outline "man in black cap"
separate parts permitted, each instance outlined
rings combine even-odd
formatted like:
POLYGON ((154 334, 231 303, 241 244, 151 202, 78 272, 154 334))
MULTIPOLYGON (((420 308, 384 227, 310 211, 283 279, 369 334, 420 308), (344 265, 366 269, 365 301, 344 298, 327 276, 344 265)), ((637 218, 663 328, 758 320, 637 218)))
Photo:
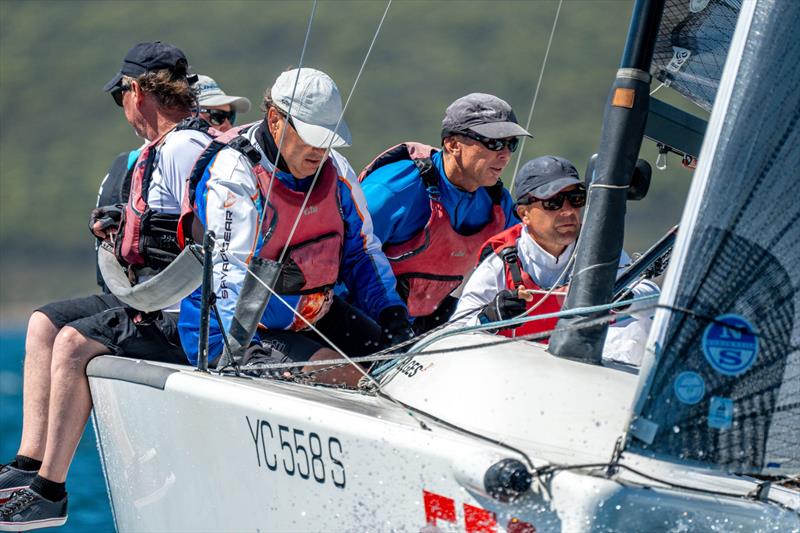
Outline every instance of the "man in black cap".
POLYGON ((495 95, 472 93, 456 100, 447 108, 441 130, 442 150, 418 143, 407 142, 386 150, 361 172, 360 178, 374 226, 374 234, 380 239, 398 281, 398 290, 407 302, 411 316, 415 317, 414 329, 420 333, 447 321, 457 300, 450 296, 473 266, 475 254, 488 237, 518 222, 509 193, 503 187, 500 177, 522 137, 531 135, 520 126, 510 105, 495 95))
MULTIPOLYGON (((18 454, 14 461, 0 467, 0 531, 15 531, 57 526, 67 521, 66 474, 93 405, 85 370, 91 358, 107 353, 174 363, 185 363, 177 334, 177 308, 144 315, 124 304, 111 293, 51 303, 40 308, 31 315, 27 332, 23 398, 23 430, 18 454)), ((101 240, 116 234, 116 241, 125 244, 133 233, 141 246, 121 247, 120 258, 128 261, 129 272, 141 281, 159 269, 158 259, 149 250, 164 251, 148 246, 149 221, 160 220, 163 227, 176 226, 184 190, 185 178, 210 138, 195 127, 197 121, 184 121, 190 114, 196 98, 190 87, 187 58, 176 47, 158 42, 136 44, 127 54, 120 70, 105 87, 139 136, 149 141, 135 162, 124 228, 117 228, 120 213, 109 208, 94 211, 90 224, 91 231, 101 240), (138 220, 134 211, 147 214, 138 220), (125 230, 135 224, 137 231, 125 230)))
MULTIPOLYGON (((586 204, 586 192, 575 166, 565 158, 549 155, 536 158, 526 163, 517 174, 514 187, 515 210, 522 222, 489 239, 481 249, 481 262, 467 282, 454 314, 458 325, 477 325, 515 318, 526 312, 533 315, 554 313, 561 310, 569 280, 570 258, 574 250, 580 228, 581 208, 586 204)), ((516 328, 502 329, 499 333, 508 337, 550 331, 556 326, 557 318, 551 318, 528 322, 516 328)), ((644 280, 633 288, 633 297, 651 294, 659 289, 654 283, 644 280)), ((631 260, 623 251, 620 264, 627 265, 631 260)))

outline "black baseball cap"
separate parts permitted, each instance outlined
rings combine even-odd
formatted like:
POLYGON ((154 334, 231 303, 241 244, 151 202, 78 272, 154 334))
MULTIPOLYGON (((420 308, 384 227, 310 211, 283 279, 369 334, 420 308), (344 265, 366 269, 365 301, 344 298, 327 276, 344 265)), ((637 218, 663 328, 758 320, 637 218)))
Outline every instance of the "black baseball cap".
POLYGON ((513 195, 516 203, 529 194, 538 199, 547 199, 555 195, 566 187, 582 183, 577 170, 570 161, 562 157, 547 155, 530 160, 519 170, 515 178, 513 195))
POLYGON ((520 136, 533 137, 530 133, 520 126, 511 106, 505 101, 495 96, 483 93, 471 93, 454 101, 446 110, 442 125, 442 139, 453 134, 470 130, 486 138, 497 139, 520 136))
POLYGON ((158 41, 135 44, 127 53, 120 70, 104 87, 104 91, 108 92, 120 84, 123 76, 136 77, 147 72, 162 70, 168 70, 186 75, 188 68, 188 61, 184 53, 175 46, 158 41))

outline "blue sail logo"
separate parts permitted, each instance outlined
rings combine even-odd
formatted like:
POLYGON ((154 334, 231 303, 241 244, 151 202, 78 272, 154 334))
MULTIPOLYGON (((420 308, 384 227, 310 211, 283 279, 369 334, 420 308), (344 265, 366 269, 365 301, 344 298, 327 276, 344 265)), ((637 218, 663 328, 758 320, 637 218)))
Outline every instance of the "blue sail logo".
POLYGON ((747 371, 754 363, 757 357, 758 349, 758 340, 754 332, 754 328, 744 317, 734 314, 728 314, 717 317, 715 322, 708 325, 705 330, 702 341, 702 347, 706 359, 713 368, 719 373, 730 376, 737 376, 747 371))

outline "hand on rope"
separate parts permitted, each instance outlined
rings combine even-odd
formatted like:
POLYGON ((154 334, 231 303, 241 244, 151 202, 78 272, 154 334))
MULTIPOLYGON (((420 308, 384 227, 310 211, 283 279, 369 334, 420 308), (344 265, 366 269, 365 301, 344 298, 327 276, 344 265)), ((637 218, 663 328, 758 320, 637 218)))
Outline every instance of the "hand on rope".
POLYGON ((240 367, 241 372, 246 375, 254 377, 292 378, 294 374, 300 373, 300 367, 280 368, 269 368, 269 365, 292 362, 288 356, 276 350, 269 343, 265 346, 260 343, 252 344, 245 352, 240 367))
POLYGON ((122 215, 122 210, 121 206, 115 205, 109 205, 96 208, 91 211, 89 222, 89 229, 96 238, 103 240, 109 237, 117 231, 122 215))
POLYGON ((486 324, 514 318, 526 312, 526 301, 532 301, 532 295, 528 294, 524 289, 517 289, 513 290, 505 289, 498 293, 495 297, 484 309, 479 316, 480 324, 486 324))
POLYGON ((402 306, 392 306, 386 308, 380 313, 379 320, 379 324, 381 327, 381 344, 385 347, 387 347, 410 340, 415 335, 408 317, 407 310, 402 306))

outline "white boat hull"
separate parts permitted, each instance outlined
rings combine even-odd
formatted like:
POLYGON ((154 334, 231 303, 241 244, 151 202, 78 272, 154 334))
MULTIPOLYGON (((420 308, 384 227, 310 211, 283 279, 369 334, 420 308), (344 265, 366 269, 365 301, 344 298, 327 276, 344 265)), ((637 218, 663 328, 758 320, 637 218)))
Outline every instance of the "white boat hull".
MULTIPOLYGON (((636 377, 624 371, 592 367, 552 357, 530 343, 507 349, 468 350, 459 354, 416 359, 423 370, 413 377, 395 378, 385 389, 395 397, 430 414, 490 438, 482 439, 423 415, 410 416, 407 410, 376 395, 275 381, 225 377, 111 357, 97 358, 89 367, 97 434, 118 531, 417 531, 434 526, 442 531, 629 531, 690 530, 695 531, 800 529, 800 495, 786 490, 773 490, 792 511, 772 503, 673 489, 621 471, 611 480, 603 476, 604 468, 594 472, 564 470, 534 482, 531 489, 511 503, 487 496, 483 476, 487 469, 501 459, 526 460, 513 447, 528 455, 536 466, 553 462, 571 465, 608 460, 625 420, 636 377), (521 417, 516 403, 535 401, 521 417), (498 391, 497 380, 508 382, 498 391)), ((744 494, 755 486, 753 482, 641 458, 637 467, 660 479, 681 480, 701 489, 744 494)), ((474 335, 435 344, 430 349, 474 342, 474 335)))

